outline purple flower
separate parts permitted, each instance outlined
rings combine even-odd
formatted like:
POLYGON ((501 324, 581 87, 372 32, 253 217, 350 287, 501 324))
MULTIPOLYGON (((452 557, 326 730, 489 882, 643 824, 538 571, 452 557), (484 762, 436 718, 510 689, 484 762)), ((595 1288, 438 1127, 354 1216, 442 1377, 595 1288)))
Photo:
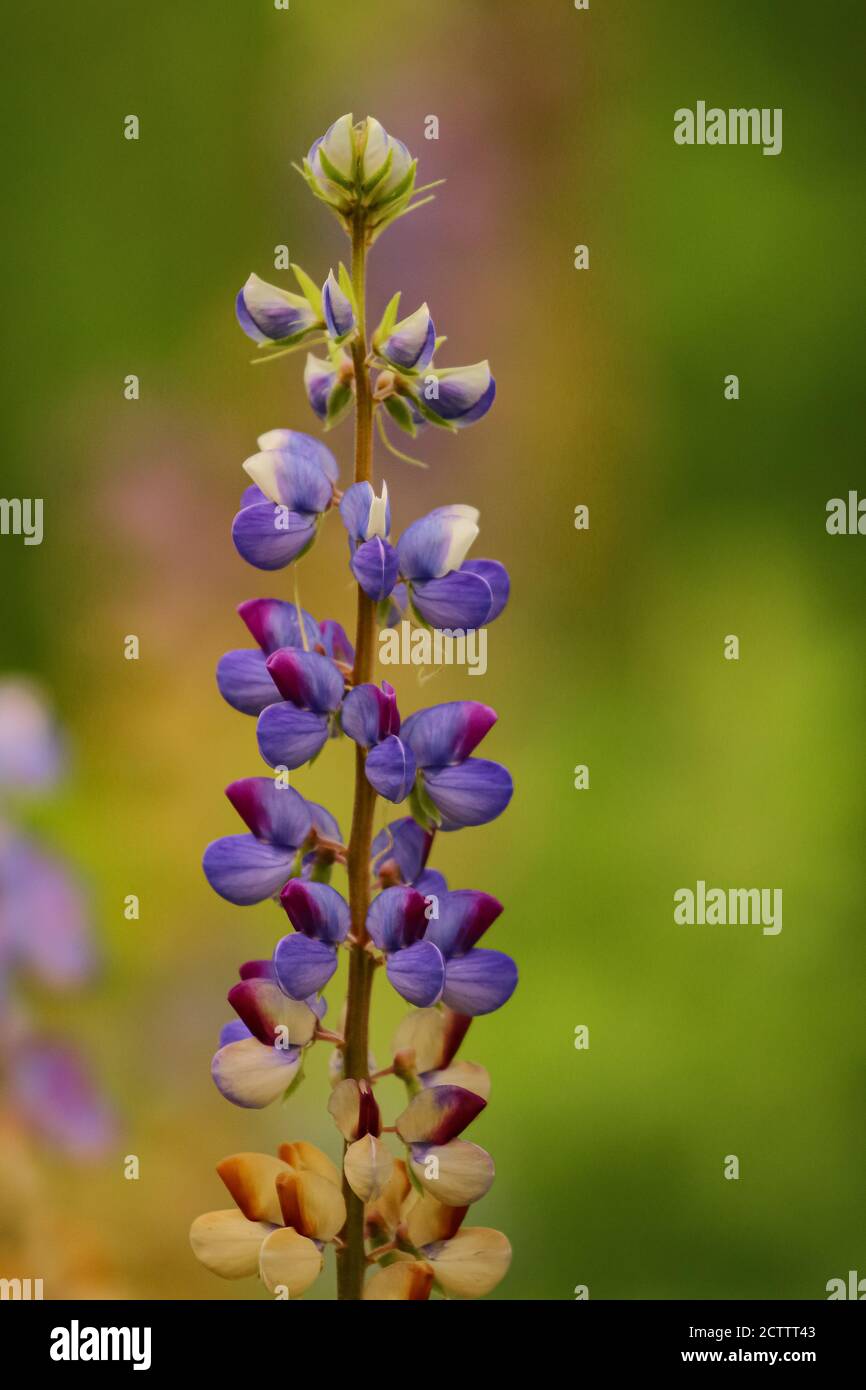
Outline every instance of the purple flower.
POLYGON ((317 1024, 325 1014, 325 1001, 316 997, 300 1001, 291 1000, 279 987, 272 961, 250 961, 240 968, 240 982, 229 991, 228 999, 239 1018, 221 1029, 219 1048, 213 1059, 211 1071, 215 1084, 226 1099, 243 1108, 261 1108, 286 1095, 300 1073, 303 1051, 313 1041, 317 1024))
POLYGON ((236 313, 238 321, 245 333, 259 345, 273 341, 288 343, 299 341, 308 333, 323 326, 321 316, 305 295, 297 295, 261 280, 257 275, 251 274, 236 298, 236 313))
POLYGON ((401 996, 417 1007, 428 1007, 440 999, 444 985, 445 973, 444 960, 438 946, 423 939, 428 924, 426 899, 410 886, 395 886, 386 889, 373 900, 366 921, 366 929, 374 943, 386 956, 386 971, 389 981, 401 996))
POLYGON ((32 1038, 20 1043, 12 1052, 10 1070, 11 1086, 18 1108, 32 1128, 48 1143, 76 1159, 93 1159, 104 1155, 111 1148, 116 1132, 116 1120, 108 1105, 97 1089, 87 1068, 77 1052, 64 1043, 46 1038, 32 1038))
MULTIPOLYGON (((352 301, 338 282, 331 269, 322 291, 322 296, 325 320, 329 336, 337 342, 342 342, 355 328, 355 317, 352 301)), ((344 273, 341 266, 341 275, 344 273)))
POLYGON ((292 880, 282 890, 280 900, 295 930, 295 934, 284 937, 278 942, 274 954, 275 977, 283 991, 292 999, 305 999, 321 990, 337 969, 337 948, 349 934, 350 918, 348 905, 340 894, 327 884, 292 880))
POLYGON ((14 678, 0 680, 0 788, 30 791, 45 791, 53 786, 62 771, 63 757, 62 742, 45 700, 36 686, 25 680, 14 678))
POLYGON ((378 218, 370 223, 372 238, 408 206, 414 187, 415 163, 403 142, 388 134, 379 121, 371 116, 354 126, 352 114, 346 114, 330 126, 325 135, 314 141, 305 160, 303 172, 312 190, 336 212, 348 227, 348 216, 362 199, 368 209, 382 208, 378 218))
POLYGON ((396 369, 403 372, 420 371, 429 364, 434 355, 436 339, 435 327, 426 302, 411 315, 396 323, 380 343, 375 344, 379 356, 396 369))
POLYGON ((411 886, 424 895, 439 894, 447 892, 447 882, 442 874, 426 867, 435 837, 435 831, 421 826, 412 816, 394 820, 374 838, 371 848, 373 868, 385 887, 398 881, 411 886))
POLYGON ((281 430, 271 432, 259 440, 262 450, 244 462, 244 469, 254 482, 243 494, 240 510, 233 521, 232 536, 240 555, 257 568, 272 570, 283 568, 306 552, 315 538, 320 515, 330 506, 337 477, 337 466, 332 454, 320 441, 295 431, 281 430))
POLYGON ((416 768, 414 755, 399 737, 400 719, 393 688, 384 681, 380 689, 370 683, 356 687, 348 693, 343 704, 341 719, 343 729, 358 745, 367 750, 365 772, 369 783, 386 799, 398 803, 405 799, 414 784, 416 768))
POLYGON ((479 420, 489 411, 495 398, 496 388, 487 360, 474 365, 431 371, 414 388, 413 395, 418 408, 426 420, 453 428, 462 428, 479 420))
POLYGON ((335 348, 331 359, 326 361, 307 354, 304 373, 304 386, 311 406, 317 416, 330 428, 342 420, 351 406, 353 394, 353 369, 351 360, 342 349, 335 348))
POLYGON ((203 869, 210 885, 220 896, 237 905, 251 905, 276 895, 290 877, 300 848, 309 834, 312 823, 310 809, 302 797, 291 787, 279 787, 268 776, 237 780, 226 788, 226 796, 249 828, 250 833, 223 837, 211 843, 204 852, 203 869))
POLYGON ((509 593, 509 578, 504 566, 492 560, 467 561, 465 556, 479 533, 477 509, 463 505, 453 505, 436 509, 411 525, 402 536, 397 547, 400 573, 408 585, 412 603, 424 621, 438 629, 465 630, 477 628, 497 618, 505 606, 509 593))
POLYGON ((217 685, 224 699, 234 708, 246 714, 256 715, 280 698, 266 664, 267 656, 282 647, 300 647, 315 648, 333 640, 330 627, 339 628, 339 624, 323 624, 321 629, 310 614, 301 610, 301 620, 294 605, 278 599, 257 599, 241 604, 237 610, 252 635, 259 645, 259 649, 236 649, 225 654, 217 665, 217 685))
POLYGON ((294 648, 284 648, 267 657, 267 668, 282 699, 263 710, 258 720, 257 735, 260 752, 269 766, 295 769, 314 758, 337 728, 332 717, 340 706, 344 690, 344 676, 331 659, 319 653, 300 651, 294 648))
POLYGON ((16 837, 6 840, 0 838, 0 986, 5 970, 20 969, 44 986, 57 990, 80 987, 93 976, 96 966, 96 955, 91 936, 83 891, 62 862, 44 853, 28 841, 16 837))
POLYGON ((387 538, 390 531, 391 517, 387 486, 383 483, 381 496, 377 497, 369 483, 364 482, 351 485, 340 502, 340 514, 349 534, 350 564, 354 576, 368 597, 378 602, 388 597, 395 585, 398 574, 397 554, 387 538))
POLYGON ((414 755, 418 767, 421 793, 419 810, 426 820, 444 830, 452 830, 467 826, 484 824, 501 814, 511 799, 513 784, 508 770, 499 764, 469 756, 498 718, 491 708, 474 701, 458 701, 435 706, 412 714, 402 725, 401 738, 414 755))
POLYGON ((489 894, 473 890, 453 890, 438 899, 437 914, 431 915, 424 939, 438 947, 446 965, 442 1000, 447 1007, 462 1015, 477 1016, 497 1010, 510 998, 517 984, 518 972, 513 960, 502 952, 478 948, 476 943, 503 911, 502 905, 489 894))

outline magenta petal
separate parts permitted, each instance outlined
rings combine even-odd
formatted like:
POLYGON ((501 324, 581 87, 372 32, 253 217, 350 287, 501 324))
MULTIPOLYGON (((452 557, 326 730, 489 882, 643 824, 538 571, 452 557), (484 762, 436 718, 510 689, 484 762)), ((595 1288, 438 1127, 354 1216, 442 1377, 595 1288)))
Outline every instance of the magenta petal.
POLYGON ((476 701, 456 701, 435 706, 417 712, 404 721, 401 733, 404 740, 410 745, 420 767, 439 767, 462 761, 470 755, 496 721, 497 715, 493 709, 476 701))
POLYGON ((362 747, 369 748, 389 735, 398 733, 400 729, 400 717, 393 688, 384 681, 381 688, 371 684, 363 684, 355 687, 346 695, 341 712, 341 724, 345 733, 362 747))
POLYGON ((283 992, 295 1000, 303 1000, 323 987, 335 972, 337 968, 337 953, 334 945, 300 934, 294 934, 283 938, 275 948, 274 962, 278 980, 283 992))
MULTIPOLYGON (((263 598, 246 601, 238 606, 238 613, 264 654, 268 655, 282 647, 304 647, 296 605, 283 600, 263 598)), ((314 648, 321 636, 319 626, 309 613, 301 609, 301 614, 308 648, 314 648)))
POLYGON ((236 905, 252 905, 274 896, 288 879, 294 860, 294 851, 270 844, 251 835, 242 834, 220 838, 207 847, 203 861, 204 872, 212 888, 222 897, 236 905))
POLYGON ((291 787, 277 786, 271 777, 254 777, 235 781, 226 788, 226 796, 255 836, 286 848, 295 849, 301 845, 309 834, 312 823, 311 812, 303 798, 291 787))
POLYGON ((291 770, 300 767, 314 757, 328 741, 329 729, 327 716, 313 711, 298 709, 289 702, 269 706, 259 717, 257 725, 257 740, 262 757, 272 768, 285 767, 291 770))
POLYGON ((293 879, 284 886, 280 900, 295 929, 308 937, 334 944, 345 940, 350 927, 350 913, 348 905, 340 893, 330 885, 293 879))
POLYGON ((457 1012, 471 1016, 487 1014, 501 1007, 512 996, 518 981, 518 972, 514 961, 507 955, 498 951, 476 948, 463 955, 453 957, 446 963, 443 999, 447 1006, 457 1012))
POLYGON ((443 818, 440 829, 451 830, 487 823, 497 817, 507 806, 513 793, 512 779, 506 768, 499 764, 481 759, 471 758, 454 766, 436 769, 426 769, 424 773, 424 788, 443 818))
POLYGON ((408 796, 414 785, 416 769, 415 759, 410 748, 397 735, 390 735, 369 751, 365 763, 366 778, 379 794, 393 803, 400 803, 408 796))
POLYGON ((426 933, 426 939, 433 940, 439 947, 446 958, 469 951, 503 911, 503 905, 488 893, 467 889, 450 891, 438 903, 438 918, 431 920, 426 933))
POLYGON ((278 650, 267 658, 267 669, 280 695, 300 708, 313 710, 318 713, 328 713, 337 709, 343 697, 345 681, 339 670, 329 658, 321 654, 290 647, 278 650))
POLYGON ((418 941, 413 945, 387 956, 386 970, 389 981, 401 996, 416 1007, 427 1007, 437 1002, 441 996, 445 977, 445 965, 439 949, 428 941, 418 941))
POLYGON ((427 927, 426 905, 425 900, 415 889, 404 885, 397 885, 386 889, 374 898, 366 917, 366 928, 375 945, 384 952, 395 952, 410 946, 423 936, 427 927))

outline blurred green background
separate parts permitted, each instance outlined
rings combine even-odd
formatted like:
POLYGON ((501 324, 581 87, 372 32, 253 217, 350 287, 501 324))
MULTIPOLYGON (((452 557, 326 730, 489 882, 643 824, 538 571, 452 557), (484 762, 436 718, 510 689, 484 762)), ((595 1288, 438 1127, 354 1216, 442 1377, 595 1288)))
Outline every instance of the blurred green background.
MULTIPOLYGON (((233 295, 253 268, 268 280, 280 242, 320 281, 344 251, 342 233, 289 167, 337 115, 374 113, 420 157, 422 180, 448 177, 434 204, 388 231, 371 260, 372 311, 399 287, 407 310, 428 298, 451 364, 490 357, 500 392, 492 415, 456 439, 424 438, 427 473, 378 456, 395 501, 395 530, 431 506, 459 500, 482 508, 481 554, 505 560, 513 575, 512 605, 491 631, 485 679, 446 672, 421 688, 412 669, 397 675, 401 709, 451 698, 483 698, 501 717, 483 751, 512 767, 517 795, 499 822, 440 840, 435 861, 453 884, 492 890, 507 906, 490 942, 518 958, 522 983, 510 1006, 473 1026, 463 1052, 492 1070, 493 1100, 470 1136, 494 1152, 498 1179, 473 1216, 508 1232, 516 1254, 499 1299, 569 1299, 585 1283, 592 1298, 823 1298, 826 1280, 866 1266, 864 1082, 863 538, 826 536, 825 502, 862 483, 863 184, 857 178, 866 93, 857 75, 863 10, 853 3, 604 4, 578 14, 569 0, 293 1, 287 13, 262 0, 63 6, 37 1, 9 16, 4 35, 5 256, 4 495, 45 497, 44 545, 1 540, 2 670, 34 672, 50 687, 77 752, 72 780, 37 822, 89 879, 108 963, 92 997, 53 1005, 53 1017, 83 1040, 126 1118, 117 1161, 82 1171, 48 1163, 54 1200, 95 1232, 121 1293, 148 1298, 266 1298, 254 1281, 222 1283, 197 1266, 186 1244, 190 1219, 226 1202, 213 1166, 224 1154, 306 1136, 338 1152, 325 1104, 324 1049, 287 1108, 244 1113, 221 1100, 207 1074, 237 963, 270 950, 282 927, 276 908, 234 909, 210 893, 199 868, 204 844, 238 827, 221 790, 230 779, 261 772, 252 723, 219 700, 212 673, 221 651, 246 643, 233 606, 259 594, 289 595, 290 573, 262 577, 237 557, 228 533, 257 433, 278 426, 317 430, 302 391, 300 358, 258 367, 233 318, 233 295), (784 108, 784 153, 674 146, 673 110, 696 103, 784 108), (674 927, 672 893, 699 878, 724 886, 782 887, 785 929, 674 927), (740 662, 722 660, 725 634, 740 636, 740 662), (141 1180, 123 1180, 124 1154, 140 1156, 141 1180), (125 634, 140 636, 141 661, 123 660, 125 634), (140 375, 141 401, 123 400, 123 378, 140 375), (123 919, 127 893, 141 895, 141 921, 123 919), (741 400, 724 401, 723 377, 740 375, 741 400), (590 765, 590 790, 573 790, 575 764, 590 765), (573 270, 573 246, 586 242, 591 270, 573 270), (121 138, 128 113, 141 117, 140 141, 121 138), (590 505, 590 531, 573 530, 576 504, 590 505), (726 1154, 740 1156, 740 1181, 723 1180, 726 1154), (590 1027, 589 1051, 574 1050, 576 1025, 590 1027), (440 140, 424 140, 426 115, 439 116, 440 140)), ((300 570, 305 607, 352 623, 343 534, 334 524, 300 570)), ((335 744, 295 782, 349 823, 351 757, 335 744)), ((372 1037, 381 1066, 401 1005, 380 986, 372 1037)), ((330 441, 348 477, 352 432, 345 426, 330 441)), ((330 1274, 307 1297, 331 1296, 330 1274)))

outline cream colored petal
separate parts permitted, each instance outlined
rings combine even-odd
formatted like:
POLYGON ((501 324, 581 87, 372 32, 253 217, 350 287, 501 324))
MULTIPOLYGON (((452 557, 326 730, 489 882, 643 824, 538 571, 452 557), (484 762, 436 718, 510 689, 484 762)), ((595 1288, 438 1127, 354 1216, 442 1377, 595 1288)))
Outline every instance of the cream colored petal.
POLYGON ((395 1033, 392 1048, 393 1054, 409 1052, 414 1053, 414 1064, 418 1073, 434 1069, 441 1064, 446 1034, 446 1020, 442 1011, 434 1008, 427 1008, 413 1011, 402 1020, 395 1033))
POLYGON ((282 1224, 282 1216, 276 1188, 276 1178, 281 1173, 291 1171, 288 1164, 271 1155, 256 1153, 239 1153, 223 1159, 217 1166, 217 1171, 244 1216, 251 1221, 265 1221, 278 1225, 282 1224))
POLYGON ((378 1270, 368 1279, 363 1292, 363 1299, 374 1301, 420 1301, 428 1299, 433 1282, 433 1270, 427 1262, 411 1261, 399 1262, 378 1270))
POLYGON ((459 1060, 451 1063, 450 1067, 429 1072, 423 1077, 425 1086, 457 1085, 473 1092, 487 1101, 491 1090, 491 1079, 488 1070, 479 1064, 459 1060))
POLYGON ((311 1171, 328 1180, 337 1187, 341 1188, 341 1176, 338 1167, 321 1149, 307 1141, 292 1141, 279 1146, 278 1157, 300 1172, 311 1171))
POLYGON ((459 1139, 455 1139, 444 1145, 415 1145, 410 1151, 410 1168, 424 1189, 445 1205, 464 1206, 480 1199, 489 1189, 494 1179, 495 1169, 491 1156, 478 1145, 459 1139))
POLYGON ((327 1108, 340 1132, 346 1140, 351 1140, 356 1136, 360 1109, 360 1089, 357 1080, 346 1079, 339 1082, 332 1090, 327 1108))
POLYGON ((248 1221, 240 1211, 233 1208, 203 1214, 194 1221, 190 1230, 190 1244, 197 1259, 213 1273, 228 1279, 245 1277, 257 1273, 261 1243, 276 1228, 269 1223, 248 1221))
POLYGON ((291 1228, 281 1228, 272 1232, 263 1242, 260 1250, 259 1271, 262 1280, 269 1292, 275 1293, 285 1287, 290 1298, 298 1297, 311 1286, 322 1270, 324 1262, 322 1254, 314 1242, 291 1228))
POLYGON ((414 1191, 404 1161, 396 1158, 389 1178, 380 1196, 367 1205, 365 1213, 366 1226, 369 1230, 391 1234, 395 1231, 400 1222, 403 1205, 407 1197, 414 1191))
POLYGON ((376 1199, 382 1194, 392 1173, 394 1162, 393 1156, 380 1140, 368 1134, 348 1146, 344 1158, 344 1172, 352 1191, 364 1202, 376 1199))
POLYGON ((406 1232, 411 1243, 417 1248, 434 1243, 448 1240, 455 1236, 468 1210, 468 1206, 449 1206, 440 1202, 427 1191, 411 1208, 406 1217, 406 1232))
POLYGON ((313 1172, 291 1172, 278 1175, 276 1183, 284 1224, 295 1228, 299 1233, 321 1241, 331 1241, 346 1223, 346 1206, 341 1191, 332 1181, 313 1172))
POLYGON ((432 1263, 436 1280, 446 1294, 467 1299, 482 1297, 496 1287, 508 1271, 512 1254, 511 1246, 504 1234, 491 1228, 469 1228, 460 1231, 452 1238, 423 1252, 432 1263))

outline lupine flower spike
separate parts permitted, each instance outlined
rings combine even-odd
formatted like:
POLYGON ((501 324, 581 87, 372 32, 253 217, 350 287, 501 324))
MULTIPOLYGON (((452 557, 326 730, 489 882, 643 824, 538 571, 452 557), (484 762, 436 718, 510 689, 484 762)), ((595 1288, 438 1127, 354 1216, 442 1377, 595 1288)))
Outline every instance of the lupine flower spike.
POLYGON ((303 381, 311 407, 325 431, 352 413, 356 418, 354 472, 342 486, 335 456, 321 439, 287 427, 266 431, 242 466, 248 480, 230 531, 237 553, 258 571, 294 568, 289 594, 245 600, 237 610, 251 641, 224 653, 215 670, 218 690, 230 708, 255 719, 255 741, 267 771, 232 781, 224 794, 241 823, 206 847, 203 868, 210 885, 226 903, 273 914, 271 953, 240 964, 211 1066, 213 1082, 226 1101, 249 1111, 288 1101, 304 1080, 310 1048, 327 1048, 330 1093, 321 1103, 333 1123, 333 1156, 301 1138, 282 1144, 277 1153, 237 1152, 216 1165, 234 1205, 201 1215, 190 1229, 191 1248, 204 1267, 223 1278, 257 1277, 271 1297, 296 1299, 314 1286, 328 1258, 335 1257, 339 1300, 403 1301, 485 1297, 507 1274, 512 1250, 503 1233, 467 1219, 495 1182, 494 1158, 467 1135, 490 1101, 492 1081, 483 1065, 457 1056, 473 1021, 504 1006, 518 985, 512 956, 488 944, 501 933, 502 903, 481 888, 452 888, 430 861, 443 833, 486 824, 505 812, 514 790, 508 769, 477 752, 498 721, 495 710, 476 700, 455 700, 402 715, 395 688, 376 674, 377 633, 408 617, 421 628, 474 630, 499 618, 509 599, 509 574, 499 561, 470 555, 480 533, 480 512, 467 502, 445 502, 392 537, 392 480, 373 476, 374 425, 393 454, 385 419, 412 436, 427 424, 453 431, 482 419, 493 403, 496 387, 487 361, 465 368, 439 365, 442 343, 427 302, 405 315, 395 292, 370 335, 364 291, 366 254, 384 230, 428 200, 411 153, 372 116, 356 124, 347 114, 315 141, 299 168, 310 189, 335 214, 351 240, 351 255, 312 276, 293 266, 298 292, 250 276, 235 301, 238 321, 265 359, 307 347, 303 381), (333 585, 336 598, 354 584, 356 646, 336 618, 317 619, 300 605, 297 568, 335 512, 346 532, 349 564, 333 585), (355 764, 353 830, 347 843, 333 813, 289 784, 296 769, 341 754, 355 764), (376 978, 411 1006, 394 1037, 388 1066, 378 1067, 367 1046, 376 978), (345 976, 349 986, 343 1007, 329 1010, 325 996, 345 976), (385 1075, 406 1089, 402 1105, 377 1086, 385 1075), (374 836, 373 828, 388 803, 404 808, 374 836))

